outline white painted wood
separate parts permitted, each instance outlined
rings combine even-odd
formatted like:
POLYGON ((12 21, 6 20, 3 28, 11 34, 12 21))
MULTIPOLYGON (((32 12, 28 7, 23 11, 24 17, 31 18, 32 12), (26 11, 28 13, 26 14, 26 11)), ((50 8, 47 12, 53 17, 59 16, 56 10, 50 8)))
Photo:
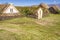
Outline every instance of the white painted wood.
POLYGON ((43 11, 40 7, 38 10, 38 19, 41 19, 43 14, 43 11))
POLYGON ((8 13, 6 14, 10 13, 19 13, 19 11, 12 5, 11 5, 2 12, 4 13, 8 13), (13 11, 11 12, 11 8, 13 11))

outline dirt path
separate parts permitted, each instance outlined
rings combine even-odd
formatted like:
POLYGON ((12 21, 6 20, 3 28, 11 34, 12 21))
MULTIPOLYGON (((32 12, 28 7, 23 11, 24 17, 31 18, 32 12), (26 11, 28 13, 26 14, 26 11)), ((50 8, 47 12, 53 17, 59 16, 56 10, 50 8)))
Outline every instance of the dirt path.
POLYGON ((40 25, 44 25, 43 26, 49 25, 53 26, 53 21, 49 20, 37 20, 34 22, 40 25))
POLYGON ((20 34, 24 34, 24 31, 22 30, 10 28, 0 27, 0 29, 6 30, 17 34, 19 35, 20 34))
POLYGON ((19 35, 24 34, 25 35, 32 34, 37 35, 41 35, 37 32, 33 31, 27 31, 20 28, 21 29, 11 28, 0 27, 0 29, 7 30, 7 31, 15 33, 19 35), (35 32, 35 33, 34 34, 34 32, 35 32))

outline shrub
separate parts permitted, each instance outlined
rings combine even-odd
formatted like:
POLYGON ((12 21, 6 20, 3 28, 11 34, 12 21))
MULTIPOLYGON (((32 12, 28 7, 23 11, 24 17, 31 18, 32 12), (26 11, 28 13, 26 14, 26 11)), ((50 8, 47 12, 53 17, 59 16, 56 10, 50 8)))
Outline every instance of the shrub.
POLYGON ((60 14, 60 10, 57 10, 58 14, 60 14))
POLYGON ((47 16, 48 14, 49 16, 49 12, 50 13, 48 9, 43 8, 43 17, 47 16))
POLYGON ((34 13, 32 11, 26 8, 22 10, 21 9, 21 14, 22 12, 24 16, 32 15, 34 13))

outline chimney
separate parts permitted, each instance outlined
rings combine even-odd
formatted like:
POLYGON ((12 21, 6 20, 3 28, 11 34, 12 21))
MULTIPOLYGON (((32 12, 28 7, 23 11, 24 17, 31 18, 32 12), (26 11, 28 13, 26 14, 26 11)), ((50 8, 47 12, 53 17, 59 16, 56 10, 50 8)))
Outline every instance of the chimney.
POLYGON ((13 3, 9 3, 9 5, 13 5, 13 3))

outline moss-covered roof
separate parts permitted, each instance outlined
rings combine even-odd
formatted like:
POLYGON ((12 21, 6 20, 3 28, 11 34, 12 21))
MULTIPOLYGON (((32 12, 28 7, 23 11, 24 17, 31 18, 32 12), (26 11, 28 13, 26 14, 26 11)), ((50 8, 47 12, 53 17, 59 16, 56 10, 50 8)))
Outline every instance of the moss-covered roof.
POLYGON ((55 5, 51 7, 55 10, 59 10, 59 7, 56 5, 55 5))
POLYGON ((49 6, 47 4, 43 3, 42 3, 38 6, 44 8, 49 8, 49 6))

